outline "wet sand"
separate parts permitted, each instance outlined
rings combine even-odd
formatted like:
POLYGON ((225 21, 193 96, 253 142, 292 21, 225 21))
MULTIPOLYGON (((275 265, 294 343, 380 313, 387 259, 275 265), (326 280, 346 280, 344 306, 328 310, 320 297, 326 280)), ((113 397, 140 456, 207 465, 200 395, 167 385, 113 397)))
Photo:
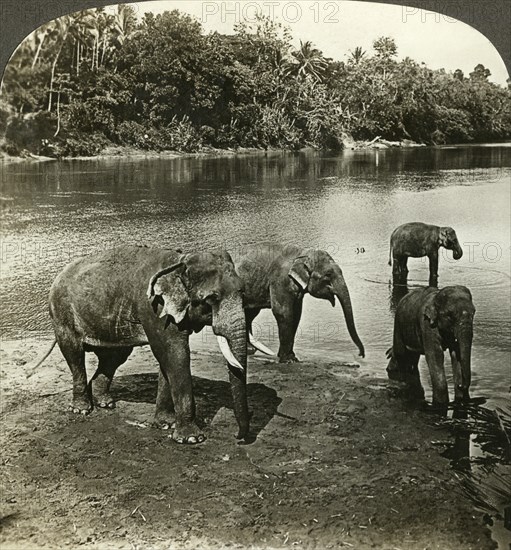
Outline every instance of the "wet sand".
MULTIPOLYGON (((363 367, 303 356, 301 364, 281 365, 258 354, 249 359, 249 398, 255 442, 238 445, 225 365, 213 345, 196 337, 191 348, 198 421, 209 439, 201 446, 183 447, 168 439, 169 432, 151 427, 156 391, 157 365, 148 347, 137 349, 115 377, 112 392, 118 401, 115 411, 95 410, 86 418, 66 411, 71 395, 71 374, 58 348, 29 380, 24 375, 52 343, 49 338, 3 341, 0 358, 1 402, 1 523, 0 544, 2 548, 187 548, 279 548, 484 549, 496 548, 480 514, 463 494, 458 477, 440 453, 438 442, 451 439, 448 431, 434 426, 430 416, 409 408, 387 381, 364 376, 363 367)), ((94 373, 95 356, 87 354, 89 376, 94 373)))

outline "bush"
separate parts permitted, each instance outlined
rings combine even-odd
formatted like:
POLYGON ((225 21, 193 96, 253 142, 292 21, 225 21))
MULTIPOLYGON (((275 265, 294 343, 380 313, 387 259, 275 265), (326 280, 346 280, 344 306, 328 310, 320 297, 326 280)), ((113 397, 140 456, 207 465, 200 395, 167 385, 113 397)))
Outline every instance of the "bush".
POLYGON ((38 155, 44 139, 45 140, 51 139, 55 133, 56 125, 56 119, 54 115, 45 111, 37 113, 28 115, 24 117, 19 116, 11 119, 8 123, 5 133, 6 139, 16 146, 22 149, 26 149, 38 155))
POLYGON ((186 152, 195 152, 201 149, 203 142, 201 134, 191 123, 187 116, 178 121, 175 116, 169 125, 158 128, 141 124, 134 121, 126 121, 121 123, 117 128, 115 132, 116 141, 122 145, 130 145, 145 150, 153 150, 157 151, 168 150, 172 150, 186 152))
POLYGON ((90 156, 94 156, 100 154, 111 143, 103 134, 99 133, 88 134, 75 132, 68 132, 60 136, 58 140, 47 144, 48 148, 47 154, 51 156, 63 157, 90 156))

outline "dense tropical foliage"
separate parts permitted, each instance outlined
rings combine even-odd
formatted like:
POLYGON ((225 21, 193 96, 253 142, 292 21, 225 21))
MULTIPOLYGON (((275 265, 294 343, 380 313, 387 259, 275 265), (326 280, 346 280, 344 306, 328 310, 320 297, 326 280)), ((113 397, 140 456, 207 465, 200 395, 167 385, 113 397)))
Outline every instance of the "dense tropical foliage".
POLYGON ((0 102, 0 137, 3 149, 15 155, 21 150, 60 156, 96 154, 108 145, 127 145, 142 149, 192 151, 208 148, 269 147, 292 148, 307 146, 338 149, 348 137, 363 140, 378 136, 390 140, 408 139, 425 143, 443 143, 511 139, 511 91, 488 81, 489 71, 480 64, 467 77, 460 71, 433 70, 408 58, 398 62, 396 43, 389 37, 375 38, 372 53, 355 46, 343 63, 326 58, 311 42, 302 42, 295 50, 288 29, 263 17, 253 24, 238 24, 233 35, 205 34, 199 21, 176 10, 159 15, 147 14, 138 22, 130 5, 119 5, 115 13, 93 8, 46 23, 29 36, 16 51, 5 71, 0 102))

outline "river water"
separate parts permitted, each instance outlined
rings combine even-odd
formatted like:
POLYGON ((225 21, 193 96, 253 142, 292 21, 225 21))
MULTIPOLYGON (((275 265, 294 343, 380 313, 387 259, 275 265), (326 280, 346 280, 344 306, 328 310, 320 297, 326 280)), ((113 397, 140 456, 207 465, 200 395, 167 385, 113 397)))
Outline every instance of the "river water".
MULTIPOLYGON (((508 402, 511 377, 510 274, 510 214, 511 144, 498 145, 359 151, 331 155, 315 152, 251 154, 219 157, 183 158, 74 160, 55 162, 24 162, 0 164, 2 219, 1 312, 0 326, 3 339, 39 335, 48 339, 47 294, 52 280, 67 262, 78 256, 123 243, 203 249, 223 246, 236 257, 247 243, 282 241, 326 249, 340 264, 350 289, 358 332, 366 347, 366 359, 361 362, 361 372, 385 377, 385 351, 392 343, 393 309, 399 296, 389 284, 388 248, 391 231, 402 222, 415 221, 454 226, 466 254, 457 262, 447 250, 440 258, 439 285, 462 284, 471 289, 476 307, 472 395, 486 397, 492 406, 508 402)), ((311 357, 356 361, 356 348, 350 340, 340 307, 332 308, 328 302, 306 297, 296 347, 298 356, 311 357)), ((268 310, 256 318, 256 336, 277 350, 276 325, 268 310)), ((427 285, 428 263, 418 259, 409 261, 409 286, 427 285)))

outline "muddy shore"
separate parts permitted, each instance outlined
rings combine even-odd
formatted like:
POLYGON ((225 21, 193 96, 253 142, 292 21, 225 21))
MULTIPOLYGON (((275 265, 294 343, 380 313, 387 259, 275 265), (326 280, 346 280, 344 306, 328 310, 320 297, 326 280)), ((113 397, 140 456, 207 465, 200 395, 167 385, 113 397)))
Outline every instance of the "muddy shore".
MULTIPOLYGON (((128 146, 117 146, 111 145, 98 154, 92 156, 54 157, 39 155, 25 151, 19 156, 11 156, 0 149, 0 161, 7 162, 21 162, 25 161, 42 162, 61 160, 96 160, 117 158, 138 159, 146 159, 159 158, 163 159, 186 158, 218 157, 253 154, 259 154, 281 152, 292 152, 292 150, 273 148, 240 147, 235 149, 221 149, 210 147, 206 147, 197 152, 192 153, 169 150, 157 151, 140 149, 128 146)), ((364 150, 379 149, 424 147, 424 144, 414 142, 410 140, 396 141, 384 140, 378 137, 371 141, 356 141, 351 138, 344 141, 343 150, 364 150)), ((301 151, 311 150, 311 148, 305 147, 301 151)))
MULTIPOLYGON (((151 427, 157 382, 156 363, 148 347, 137 349, 115 377, 112 390, 118 404, 114 411, 96 410, 87 418, 66 412, 72 389, 70 373, 57 348, 32 378, 24 375, 36 359, 42 356, 52 338, 30 339, 2 342, 1 363, 1 525, 0 544, 3 549, 20 548, 275 548, 488 549, 496 547, 480 515, 462 493, 457 476, 439 452, 438 441, 450 439, 447 431, 434 427, 425 414, 408 408, 386 381, 365 376, 363 370, 347 363, 319 361, 282 365, 257 354, 249 359, 249 394, 254 442, 242 446, 235 441, 236 428, 223 360, 211 344, 194 337, 192 361, 199 420, 208 438, 202 446, 182 447, 169 439, 168 432, 151 427)), ((94 355, 88 354, 88 372, 94 373, 94 355)))

